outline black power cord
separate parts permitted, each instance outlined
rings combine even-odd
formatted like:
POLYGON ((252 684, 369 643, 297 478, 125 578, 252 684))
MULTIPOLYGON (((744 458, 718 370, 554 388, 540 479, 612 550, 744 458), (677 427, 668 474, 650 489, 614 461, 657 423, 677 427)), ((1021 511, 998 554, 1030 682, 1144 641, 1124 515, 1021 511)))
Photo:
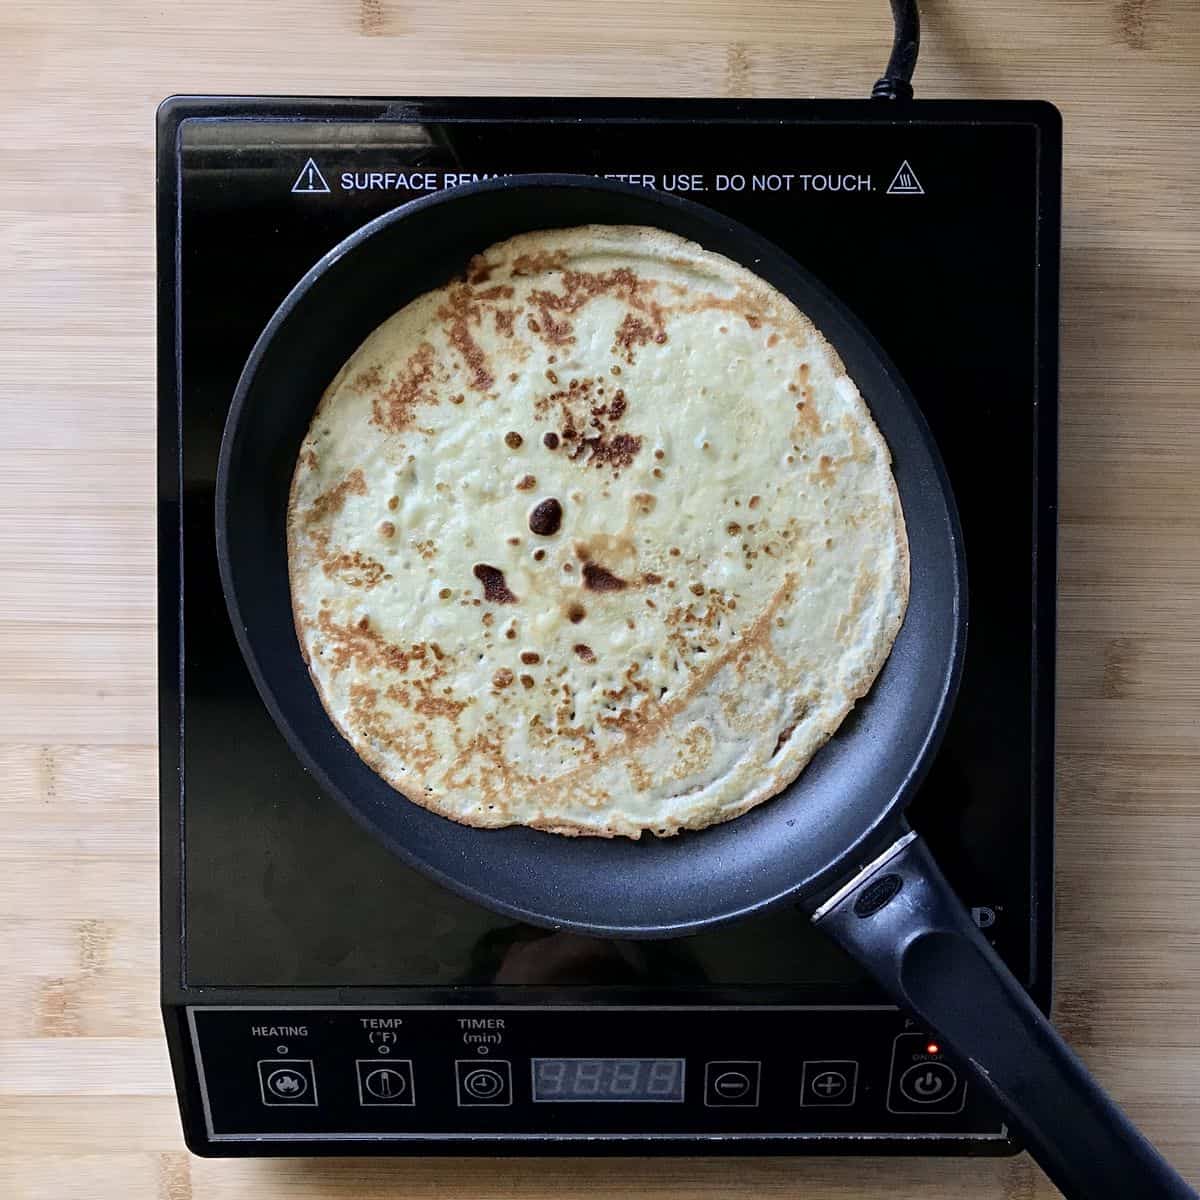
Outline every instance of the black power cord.
POLYGON ((894 100, 909 100, 914 96, 911 81, 917 62, 920 38, 920 25, 917 0, 890 0, 894 24, 893 48, 883 76, 875 83, 871 94, 873 99, 894 100))

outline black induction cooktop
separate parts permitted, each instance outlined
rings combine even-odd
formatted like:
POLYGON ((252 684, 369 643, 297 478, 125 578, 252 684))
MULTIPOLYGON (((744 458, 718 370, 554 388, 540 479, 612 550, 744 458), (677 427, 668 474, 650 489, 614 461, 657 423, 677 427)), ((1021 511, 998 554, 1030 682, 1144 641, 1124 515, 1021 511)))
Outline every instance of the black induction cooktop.
POLYGON ((1020 102, 457 100, 173 98, 160 109, 158 142, 160 634, 163 1004, 186 1134, 197 1153, 628 1152, 1006 1153, 1015 1148, 1002 1123, 937 1046, 792 908, 674 942, 610 942, 526 927, 469 903, 399 863, 317 788, 270 719, 238 651, 217 576, 213 508, 217 453, 233 389, 255 339, 292 286, 321 255, 368 220, 416 197, 492 175, 544 170, 602 175, 684 195, 735 217, 775 242, 831 288, 866 324, 904 376, 934 431, 960 507, 970 577, 968 650, 959 702, 940 753, 910 814, 978 923, 1043 1008, 1050 997, 1060 117, 1050 105, 1020 102))

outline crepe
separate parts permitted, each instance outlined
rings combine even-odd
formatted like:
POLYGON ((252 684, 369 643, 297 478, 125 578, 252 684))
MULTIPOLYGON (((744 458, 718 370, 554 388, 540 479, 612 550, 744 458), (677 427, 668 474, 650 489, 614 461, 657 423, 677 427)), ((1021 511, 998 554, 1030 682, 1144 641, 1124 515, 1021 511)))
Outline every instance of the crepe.
POLYGON ((409 303, 369 336, 326 389, 297 459, 287 523, 290 579, 298 641, 327 714, 362 758, 410 801, 476 827, 521 824, 562 834, 667 835, 731 819, 790 784, 876 678, 901 625, 908 597, 908 543, 887 447, 833 349, 792 303, 744 267, 673 235, 648 227, 591 226, 523 235, 483 251, 462 277, 409 303))

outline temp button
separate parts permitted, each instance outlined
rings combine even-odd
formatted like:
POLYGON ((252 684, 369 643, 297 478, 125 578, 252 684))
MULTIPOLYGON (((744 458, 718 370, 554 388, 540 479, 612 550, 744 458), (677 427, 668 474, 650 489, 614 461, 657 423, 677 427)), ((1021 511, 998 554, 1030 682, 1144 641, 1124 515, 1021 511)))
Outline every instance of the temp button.
POLYGON ((712 1107, 758 1106, 759 1099, 760 1062, 751 1060, 721 1060, 707 1062, 705 1072, 705 1106, 712 1107))
POLYGON ((358 1081, 359 1103, 364 1107, 387 1106, 415 1106, 415 1093, 411 1060, 380 1059, 356 1059, 358 1081))

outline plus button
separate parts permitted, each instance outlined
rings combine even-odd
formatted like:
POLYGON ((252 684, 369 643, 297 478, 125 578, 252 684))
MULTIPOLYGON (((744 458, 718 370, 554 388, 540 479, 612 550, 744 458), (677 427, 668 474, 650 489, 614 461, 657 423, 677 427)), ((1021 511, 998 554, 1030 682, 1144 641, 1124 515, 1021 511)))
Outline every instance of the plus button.
POLYGON ((820 1105, 849 1106, 854 1103, 856 1089, 858 1064, 850 1060, 809 1061, 804 1063, 801 1101, 802 1105, 820 1105))

